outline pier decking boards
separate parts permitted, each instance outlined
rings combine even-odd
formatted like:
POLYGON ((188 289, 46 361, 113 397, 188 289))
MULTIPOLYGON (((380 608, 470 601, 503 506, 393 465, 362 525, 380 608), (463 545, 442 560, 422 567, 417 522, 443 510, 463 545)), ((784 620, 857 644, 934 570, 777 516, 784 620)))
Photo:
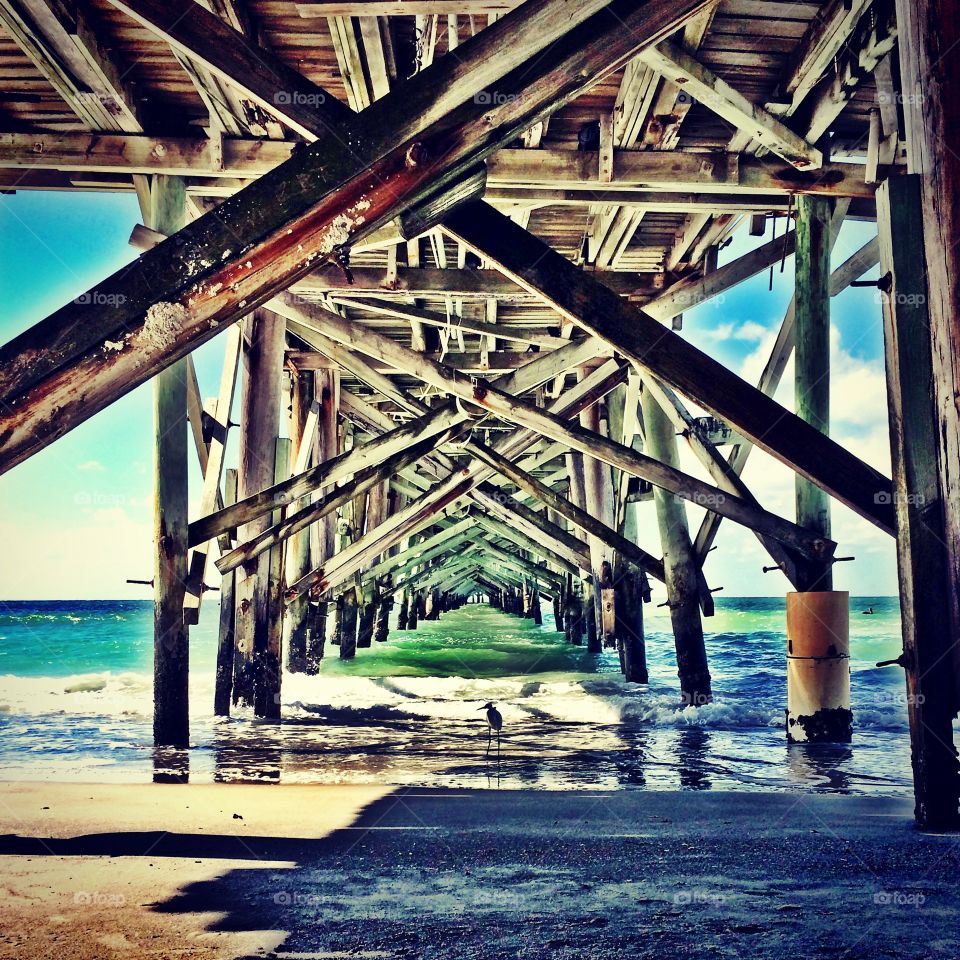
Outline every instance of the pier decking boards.
POLYGON ((845 546, 831 538, 833 500, 897 539, 908 679, 919 821, 930 828, 957 826, 960 780, 951 723, 960 705, 960 422, 956 402, 960 351, 958 235, 960 18, 947 0, 831 0, 787 5, 766 0, 558 0, 262 3, 258 0, 0 0, 0 190, 136 192, 144 217, 131 238, 141 258, 0 347, 0 474, 14 468, 145 381, 156 383, 156 742, 188 743, 186 637, 218 572, 222 577, 215 713, 241 707, 278 721, 283 671, 317 673, 325 656, 347 658, 481 594, 503 610, 537 620, 544 599, 571 643, 617 647, 627 680, 646 682, 642 609, 652 582, 665 584, 677 646, 680 691, 695 706, 711 698, 703 619, 713 615, 713 591, 702 569, 724 517, 755 532, 785 590, 827 591, 845 546), (829 357, 830 301, 880 263, 894 472, 888 479, 831 438, 829 357), (793 256, 797 287, 759 382, 750 384, 684 338, 693 310, 793 256), (796 504, 787 517, 765 508, 740 476, 754 446, 796 472, 796 504), (228 341, 217 397, 201 396, 190 353, 216 336, 228 341), (844 220, 878 221, 879 235, 831 272, 831 253, 844 220), (719 266, 719 250, 749 222, 755 248, 719 266), (201 460, 200 514, 187 518, 190 448, 201 460), (773 398, 795 354, 795 411, 773 398), (689 529, 688 504, 707 508, 699 529, 689 529), (698 476, 680 468, 680 447, 695 455, 698 476), (239 432, 239 463, 229 462, 231 432, 239 432))

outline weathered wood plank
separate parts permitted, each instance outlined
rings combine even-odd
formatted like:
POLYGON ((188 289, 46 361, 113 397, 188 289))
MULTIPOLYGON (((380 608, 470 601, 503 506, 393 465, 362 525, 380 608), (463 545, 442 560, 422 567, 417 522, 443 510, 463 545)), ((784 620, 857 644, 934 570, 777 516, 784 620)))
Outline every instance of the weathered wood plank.
MULTIPOLYGON (((124 270, 100 284, 86 304, 70 304, 0 349, 0 395, 5 407, 0 424, 0 469, 6 469, 60 436, 293 281, 354 236, 361 237, 431 193, 451 183, 482 158, 527 128, 534 119, 576 96, 639 49, 662 38, 702 6, 703 0, 618 0, 558 40, 549 59, 530 61, 500 80, 500 91, 517 93, 491 106, 469 100, 452 109, 448 97, 436 95, 434 82, 446 75, 442 69, 423 84, 424 73, 401 85, 331 137, 316 142, 144 256, 137 271, 124 270), (345 137, 358 144, 356 152, 339 148, 345 137), (410 137, 418 135, 419 148, 410 154, 410 137)), ((465 78, 457 86, 457 97, 509 67, 514 57, 487 57, 489 44, 522 50, 522 62, 549 40, 538 19, 508 16, 463 45, 448 73, 465 78)))
MULTIPOLYGON (((186 748, 189 744, 189 653, 188 628, 184 615, 185 586, 188 570, 187 540, 188 498, 187 363, 182 360, 160 372, 154 382, 154 709, 153 729, 155 745, 186 748)), ((166 233, 180 229, 186 219, 186 197, 182 179, 159 176, 151 183, 151 221, 154 228, 166 233)))
POLYGON ((891 447, 898 528, 898 567, 903 639, 902 665, 905 671, 917 821, 927 829, 956 829, 960 821, 960 775, 953 729, 957 690, 951 659, 957 645, 957 635, 949 626, 955 597, 951 589, 952 560, 946 525, 953 505, 944 500, 937 467, 940 442, 937 412, 937 381, 931 339, 919 334, 929 329, 930 279, 926 276, 929 260, 924 258, 924 212, 920 176, 892 177, 877 191, 882 265, 890 284, 884 295, 884 336, 889 399, 891 447))
MULTIPOLYGON (((795 340, 795 411, 799 417, 825 435, 829 435, 830 393, 830 200, 804 196, 797 199, 796 247, 795 340)), ((798 523, 829 538, 831 533, 830 501, 825 491, 804 477, 796 476, 795 481, 796 515, 798 523)), ((832 564, 800 565, 800 590, 833 590, 832 564)))
POLYGON ((739 430, 746 437, 889 533, 894 529, 890 504, 882 501, 890 491, 889 480, 755 388, 663 326, 639 308, 623 300, 596 280, 485 204, 476 204, 447 218, 445 229, 545 300, 578 325, 605 341, 642 369, 649 371, 739 430))

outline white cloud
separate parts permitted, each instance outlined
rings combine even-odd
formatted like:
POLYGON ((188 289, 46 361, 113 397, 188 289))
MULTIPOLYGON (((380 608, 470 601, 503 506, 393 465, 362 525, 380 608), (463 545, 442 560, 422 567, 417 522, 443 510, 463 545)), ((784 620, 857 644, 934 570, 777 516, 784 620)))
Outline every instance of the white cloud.
POLYGON ((96 472, 106 472, 106 468, 102 463, 92 458, 91 460, 85 461, 77 465, 77 469, 81 471, 96 472))

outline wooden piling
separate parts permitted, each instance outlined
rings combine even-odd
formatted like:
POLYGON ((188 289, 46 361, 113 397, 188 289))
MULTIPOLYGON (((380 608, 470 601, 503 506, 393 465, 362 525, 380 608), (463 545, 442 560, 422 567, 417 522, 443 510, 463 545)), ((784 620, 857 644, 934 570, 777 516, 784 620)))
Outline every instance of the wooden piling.
MULTIPOLYGON (((797 197, 795 326, 796 334, 795 359, 795 410, 798 416, 825 435, 829 434, 830 388, 830 235, 831 203, 828 197, 801 195, 797 197)), ((797 523, 829 539, 831 530, 830 497, 825 491, 804 477, 795 475, 796 514, 797 523)), ((833 589, 832 563, 804 559, 798 566, 798 588, 802 590, 829 591, 833 589)))
MULTIPOLYGON (((159 746, 187 747, 189 743, 189 705, 188 701, 189 659, 188 629, 184 616, 185 586, 188 574, 188 496, 187 359, 181 359, 158 373, 154 380, 154 497, 154 743, 159 746)), ((175 233, 186 222, 186 193, 183 178, 158 175, 151 182, 151 228, 166 233, 175 233)))
MULTIPOLYGON (((279 430, 281 377, 286 326, 280 318, 266 310, 256 310, 244 320, 242 364, 238 498, 244 499, 274 484, 276 441, 279 430)), ((254 706, 254 668, 255 650, 267 650, 269 626, 269 553, 265 553, 240 568, 236 584, 236 649, 233 698, 235 705, 254 706)), ((238 532, 239 540, 244 541, 258 534, 270 524, 269 515, 246 524, 238 532)))
MULTIPOLYGON (((615 602, 617 643, 624 676, 628 682, 647 683, 649 679, 646 658, 643 612, 643 602, 648 589, 643 572, 628 568, 622 557, 618 556, 613 576, 618 586, 615 602)), ((636 540, 637 530, 636 512, 638 504, 627 502, 624 507, 623 535, 628 539, 636 540)))
MULTIPOLYGON (((712 694, 699 606, 698 565, 690 538, 684 499, 657 487, 654 494, 658 525, 663 548, 667 595, 671 616, 682 697, 686 704, 697 706, 710 702, 712 694)), ((672 423, 648 390, 641 391, 645 448, 650 455, 667 464, 676 465, 679 460, 676 438, 672 423)))
MULTIPOLYGON (((284 545, 280 544, 269 550, 267 568, 267 629, 260 634, 255 635, 255 640, 263 644, 254 648, 254 699, 255 715, 262 719, 279 720, 281 716, 281 683, 282 671, 281 660, 284 611, 284 545)), ((275 453, 275 481, 289 476, 290 466, 291 441, 287 438, 277 438, 275 453)), ((275 511, 271 521, 279 523, 281 511, 275 511)))
MULTIPOLYGON (((318 464, 336 457, 339 450, 339 432, 338 425, 340 389, 338 370, 321 370, 315 372, 314 399, 318 406, 316 459, 318 464)), ((333 626, 337 619, 336 609, 331 609, 326 600, 319 600, 315 617, 316 627, 307 638, 306 671, 309 675, 318 673, 327 637, 333 635, 333 626)), ((311 537, 311 564, 314 569, 326 562, 335 553, 336 517, 332 513, 313 526, 311 537)))
MULTIPOLYGON (((233 681, 235 613, 235 601, 234 588, 236 571, 231 571, 221 577, 219 626, 215 681, 214 712, 216 716, 229 716, 233 681)), ((226 506, 236 501, 238 477, 236 468, 228 468, 225 472, 223 501, 226 506)))
MULTIPOLYGON (((315 371, 298 371, 290 380, 290 434, 297 464, 305 470, 315 461, 317 447, 316 424, 319 412, 310 413, 314 400, 315 371), (306 431, 312 426, 312 435, 306 431)), ((307 664, 307 639, 310 618, 309 599, 302 595, 290 600, 285 611, 285 643, 287 651, 287 667, 291 673, 305 672, 307 664)), ((312 569, 310 551, 310 531, 305 529, 290 536, 286 552, 286 578, 294 582, 312 569)), ((307 506, 310 499, 304 497, 290 512, 307 506)))
POLYGON ((951 504, 944 499, 937 463, 943 421, 936 404, 944 386, 934 369, 934 345, 929 336, 920 335, 932 329, 925 248, 923 185, 918 174, 891 178, 877 192, 881 266, 887 283, 884 295, 884 333, 889 403, 893 481, 898 531, 897 544, 903 648, 899 663, 905 671, 917 824, 926 829, 956 829, 960 824, 960 769, 953 739, 953 719, 957 703, 957 675, 951 668, 951 656, 957 644, 957 635, 950 627, 955 593, 948 526, 951 504))

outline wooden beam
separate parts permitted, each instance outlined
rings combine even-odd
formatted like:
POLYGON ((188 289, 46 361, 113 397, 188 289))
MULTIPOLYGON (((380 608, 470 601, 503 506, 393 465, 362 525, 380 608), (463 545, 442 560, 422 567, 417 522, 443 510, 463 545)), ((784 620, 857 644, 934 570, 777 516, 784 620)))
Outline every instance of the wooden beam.
MULTIPOLYGON (((797 238, 795 316, 795 411, 799 417, 825 435, 829 435, 830 389, 830 205, 825 198, 800 197, 797 201, 797 238)), ((831 533, 830 502, 826 492, 802 476, 795 477, 796 514, 798 523, 829 538, 831 533)), ((832 564, 812 566, 799 589, 829 591, 833 589, 832 564)))
POLYGON ((297 1, 295 5, 300 17, 313 18, 335 16, 376 17, 444 15, 483 15, 506 13, 513 10, 521 0, 315 0, 297 1))
POLYGON ((266 551, 281 544, 291 536, 346 505, 356 496, 389 479, 402 468, 414 463, 431 451, 438 441, 435 436, 428 436, 408 445, 384 459, 380 458, 353 473, 349 480, 334 488, 327 485, 329 491, 316 498, 307 506, 246 539, 216 563, 221 573, 227 573, 249 563, 266 551))
MULTIPOLYGON (((238 497, 241 501, 274 484, 276 442, 279 434, 280 388, 284 340, 284 323, 268 313, 257 310, 244 321, 243 338, 238 497)), ((259 558, 244 569, 234 585, 236 594, 234 704, 254 707, 257 673, 269 644, 270 616, 270 579, 269 558, 259 558)), ((248 521, 238 528, 238 539, 246 540, 259 534, 271 521, 266 517, 248 521)))
POLYGON ((448 216, 444 228, 582 327, 639 366, 699 403, 799 473, 814 482, 885 531, 892 532, 893 520, 889 503, 881 502, 890 491, 889 480, 671 331, 643 311, 615 295, 596 280, 482 202, 448 216))
POLYGON ((949 551, 942 537, 950 506, 943 501, 937 480, 937 424, 934 398, 929 388, 935 366, 929 337, 916 335, 928 329, 929 320, 920 177, 914 175, 888 179, 877 194, 883 268, 890 284, 884 295, 884 334, 890 409, 890 431, 898 526, 898 564, 903 633, 902 665, 905 669, 917 819, 923 828, 954 829, 960 820, 960 768, 954 743, 953 720, 957 693, 951 658, 958 638, 944 625, 950 623, 952 600, 949 587, 951 573, 949 551))
MULTIPOLYGON (((217 507, 220 496, 220 484, 225 458, 227 437, 230 423, 240 356, 241 339, 239 327, 233 327, 227 332, 226 346, 219 391, 212 417, 210 421, 211 428, 207 462, 204 468, 199 510, 202 515, 207 515, 217 507)), ((199 623, 199 613, 205 589, 208 564, 209 540, 195 544, 189 560, 184 611, 187 624, 199 623)))
POLYGON ((568 341, 558 336, 519 329, 512 329, 508 326, 498 326, 494 323, 475 320, 462 316, 451 317, 403 303, 377 299, 361 299, 344 296, 335 296, 331 298, 334 303, 371 313, 415 320, 421 323, 436 327, 445 328, 454 327, 463 332, 480 336, 497 337, 510 341, 537 345, 541 348, 557 348, 565 345, 568 341))
MULTIPOLYGON (((185 585, 188 571, 187 538, 188 500, 187 364, 182 360, 163 370, 154 381, 154 709, 153 729, 155 746, 189 747, 189 651, 188 628, 184 615, 185 585)), ((186 218, 186 200, 183 182, 176 178, 156 177, 151 186, 151 225, 159 231, 174 233, 181 227, 186 218)))
MULTIPOLYGON (((230 574, 221 578, 219 624, 215 674, 214 716, 229 716, 232 696, 235 650, 235 605, 234 594, 235 574, 230 574)), ((226 468, 224 484, 224 502, 231 503, 235 501, 237 490, 237 470, 233 468, 226 468)))
POLYGON ((794 252, 795 232, 791 229, 781 237, 767 242, 704 276, 680 280, 664 293, 647 302, 643 308, 645 313, 659 320, 667 321, 710 300, 758 274, 794 252))
MULTIPOLYGON (((676 433, 684 438, 694 455, 704 467, 711 478, 718 486, 748 501, 760 505, 758 501, 709 438, 705 436, 700 426, 677 395, 669 388, 652 377, 643 377, 643 388, 657 403, 671 422, 676 433)), ((781 568, 789 581, 796 586, 800 581, 799 569, 806 569, 806 562, 776 540, 758 534, 758 538, 777 565, 781 568)), ((700 596, 705 615, 712 615, 712 606, 701 571, 698 576, 701 581, 700 596)), ((702 568, 704 555, 696 551, 697 567, 702 568)))
POLYGON ((176 51, 228 83, 264 109, 280 118, 292 129, 310 141, 315 140, 320 132, 338 125, 350 114, 350 110, 337 99, 255 43, 194 0, 110 0, 111 4, 166 41, 176 51))
POLYGON ((398 453, 427 439, 434 438, 468 419, 451 404, 437 408, 413 421, 398 426, 391 432, 354 447, 295 476, 256 492, 215 513, 211 512, 190 524, 190 542, 205 542, 220 533, 248 523, 273 511, 290 505, 315 491, 330 487, 372 466, 378 465, 398 453))
MULTIPOLYGON (((164 173, 189 177, 191 194, 203 193, 199 180, 236 181, 235 188, 276 168, 291 157, 296 145, 291 142, 226 136, 217 141, 186 131, 182 135, 152 136, 130 133, 50 131, 20 132, 0 132, 0 169, 68 171, 87 174, 164 173)), ((602 196, 613 197, 639 191, 695 194, 702 199, 757 195, 770 196, 779 204, 795 193, 811 193, 871 200, 875 191, 855 164, 830 163, 814 173, 804 173, 774 160, 682 149, 662 153, 621 149, 614 152, 614 179, 602 185, 602 196)), ((535 153, 507 147, 489 157, 486 186, 506 196, 532 186, 585 193, 601 188, 595 172, 596 155, 557 148, 542 148, 535 153)))
MULTIPOLYGON (((668 603, 675 643, 677 664, 683 701, 686 706, 701 707, 712 700, 711 683, 699 606, 699 566, 690 540, 685 503, 662 489, 654 489, 658 525, 663 552, 668 603)), ((644 448, 653 456, 675 468, 679 463, 675 429, 666 413, 651 393, 644 389, 641 394, 644 428, 644 448)))
POLYGON ((624 559, 650 574, 662 582, 664 578, 664 570, 662 562, 606 525, 603 521, 578 507, 489 446, 473 441, 470 446, 471 454, 495 469, 500 474, 559 514, 567 518, 577 529, 601 539, 613 550, 623 555, 624 559))
POLYGON ((799 170, 819 169, 823 163, 822 153, 814 146, 792 131, 763 108, 754 104, 679 46, 671 42, 664 42, 645 51, 643 57, 646 64, 676 84, 709 109, 738 129, 746 132, 799 170))
MULTIPOLYGON (((960 413, 955 402, 960 393, 960 371, 956 370, 960 350, 960 258, 954 242, 960 231, 960 211, 956 210, 960 187, 956 113, 960 98, 957 91, 960 24, 955 7, 940 0, 896 1, 899 42, 900 69, 909 171, 920 175, 925 263, 932 352, 932 388, 935 411, 937 490, 941 502, 947 506, 938 533, 946 547, 949 580, 945 591, 951 606, 949 630, 953 684, 952 710, 955 715, 960 704, 960 512, 960 413)), ((937 809, 945 816, 950 806, 956 814, 956 792, 943 799, 937 809)), ((937 811, 930 809, 927 826, 935 825, 937 811)))
POLYGON ((617 0, 557 41, 548 61, 526 61, 551 38, 540 18, 509 15, 463 45, 454 65, 444 68, 440 62, 424 86, 416 76, 374 104, 338 135, 320 140, 145 255, 137 272, 125 269, 98 286, 86 303, 68 305, 0 349, 0 469, 5 469, 43 447, 211 336, 357 236, 361 237, 415 203, 444 188, 526 127, 540 114, 570 100, 645 45, 660 39, 702 6, 703 0, 617 0), (458 96, 503 73, 518 56, 525 66, 500 80, 500 91, 517 91, 494 105, 461 100, 455 120, 442 121, 452 107, 434 84, 449 72, 465 79, 457 85, 458 96), (491 43, 511 52, 487 62, 491 43), (341 150, 344 135, 359 145, 354 153, 341 150), (456 145, 446 149, 453 121, 458 131, 456 145), (421 149, 409 154, 410 136, 418 137, 421 149))
MULTIPOLYGON (((769 357, 758 383, 758 389, 771 397, 776 393, 795 343, 795 297, 788 307, 769 357)), ((873 238, 852 255, 830 275, 830 296, 836 296, 879 262, 878 238, 873 238)), ((714 515, 708 513, 703 520, 695 541, 698 555, 702 563, 713 545, 719 525, 714 515)), ((753 444, 742 442, 734 446, 727 460, 731 472, 740 477, 743 472, 753 444)), ((838 205, 831 222, 830 239, 836 240, 843 221, 844 209, 838 205)))
MULTIPOLYGON (((495 385, 462 375, 372 331, 327 311, 311 310, 285 302, 280 308, 306 326, 312 326, 351 349, 382 360, 409 374, 457 397, 552 439, 561 440, 575 449, 662 486, 685 499, 698 500, 748 526, 775 537, 805 553, 821 558, 830 555, 831 546, 821 539, 812 537, 794 525, 700 481, 582 428, 575 428, 556 415, 541 410, 534 405, 504 392, 495 385)), ((646 318, 662 334, 670 335, 656 321, 646 318)))

